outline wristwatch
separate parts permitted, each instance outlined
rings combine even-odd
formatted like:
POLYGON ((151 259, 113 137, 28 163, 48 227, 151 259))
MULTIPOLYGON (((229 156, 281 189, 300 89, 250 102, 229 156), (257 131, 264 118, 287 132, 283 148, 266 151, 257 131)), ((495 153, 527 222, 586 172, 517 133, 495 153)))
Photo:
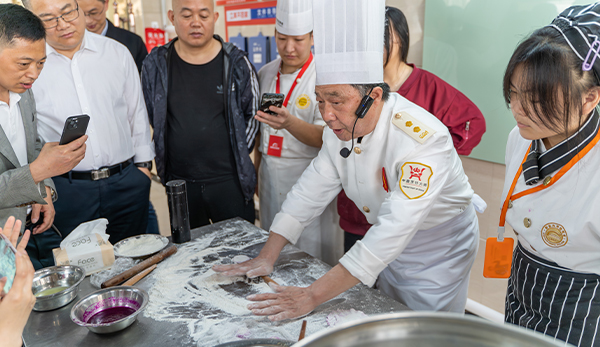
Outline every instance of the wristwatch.
POLYGON ((153 166, 152 161, 149 161, 145 162, 135 163, 135 166, 139 168, 148 168, 146 169, 151 170, 153 166))

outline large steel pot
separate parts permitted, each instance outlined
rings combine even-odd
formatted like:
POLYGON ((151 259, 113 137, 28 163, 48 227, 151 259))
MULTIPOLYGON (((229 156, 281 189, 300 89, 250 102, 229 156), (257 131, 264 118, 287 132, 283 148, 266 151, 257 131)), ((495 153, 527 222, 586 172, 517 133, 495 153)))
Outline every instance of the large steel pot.
POLYGON ((526 347, 565 346, 564 342, 552 339, 541 334, 515 326, 494 323, 477 317, 448 313, 432 313, 407 312, 374 316, 355 322, 350 322, 331 329, 323 330, 293 345, 293 347, 357 347, 361 346, 370 347, 390 347, 394 346, 411 347, 526 347))

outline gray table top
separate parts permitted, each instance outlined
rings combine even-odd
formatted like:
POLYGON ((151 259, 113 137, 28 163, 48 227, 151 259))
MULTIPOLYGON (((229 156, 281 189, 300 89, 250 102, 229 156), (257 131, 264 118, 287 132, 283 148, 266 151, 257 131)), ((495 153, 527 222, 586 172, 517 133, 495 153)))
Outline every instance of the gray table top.
MULTIPOLYGON (((32 312, 23 334, 26 346, 195 346, 214 345, 217 340, 205 339, 203 334, 194 334, 190 331, 204 324, 224 324, 229 321, 234 326, 245 326, 255 328, 259 331, 274 331, 275 327, 299 332, 302 319, 280 323, 272 323, 265 319, 250 315, 236 316, 215 309, 209 310, 204 307, 187 307, 191 303, 183 302, 169 302, 168 310, 186 319, 159 319, 153 315, 145 312, 129 327, 119 332, 103 335, 93 333, 73 323, 70 318, 70 310, 76 302, 97 289, 92 286, 88 276, 80 286, 78 296, 72 303, 59 309, 46 312, 32 312), (217 317, 221 323, 214 323, 217 317)), ((213 263, 228 262, 235 255, 242 254, 253 256, 258 254, 268 235, 265 231, 239 218, 236 218, 192 230, 192 242, 202 239, 208 239, 210 244, 205 249, 212 248, 217 249, 216 253, 205 256, 202 260, 204 273, 213 263)), ((370 315, 408 310, 408 308, 378 291, 359 284, 331 301, 320 306, 303 319, 308 319, 307 336, 326 327, 326 317, 334 311, 355 309, 370 315)), ((286 285, 307 286, 315 280, 314 269, 318 269, 320 274, 325 272, 331 267, 292 246, 286 246, 276 264, 272 276, 275 280, 283 279, 286 285), (314 271, 309 273, 308 266, 314 271)), ((149 292, 159 279, 161 266, 165 266, 167 259, 151 274, 135 285, 149 292)), ((179 257, 194 257, 179 251, 179 257)), ((274 333, 269 336, 251 336, 254 337, 272 338, 274 333)), ((151 292, 150 301, 154 300, 151 292)))

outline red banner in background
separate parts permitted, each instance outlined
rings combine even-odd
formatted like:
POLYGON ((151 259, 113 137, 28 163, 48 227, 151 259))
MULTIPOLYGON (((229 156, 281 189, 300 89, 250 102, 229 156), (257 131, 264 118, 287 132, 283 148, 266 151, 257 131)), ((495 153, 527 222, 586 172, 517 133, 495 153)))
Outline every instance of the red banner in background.
POLYGON ((165 31, 161 29, 157 28, 145 28, 146 47, 149 53, 155 47, 164 45, 166 43, 165 40, 165 31))

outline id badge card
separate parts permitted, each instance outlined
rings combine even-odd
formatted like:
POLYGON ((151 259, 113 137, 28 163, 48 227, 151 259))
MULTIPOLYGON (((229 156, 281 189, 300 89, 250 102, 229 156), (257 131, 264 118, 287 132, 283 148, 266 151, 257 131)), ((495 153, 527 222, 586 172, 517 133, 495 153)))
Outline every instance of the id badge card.
POLYGON ((496 237, 489 237, 486 242, 483 276, 486 278, 508 278, 510 277, 512 262, 514 239, 506 237, 500 242, 496 237))
POLYGON ((269 138, 267 155, 275 156, 277 157, 281 157, 282 150, 283 136, 274 135, 270 135, 269 138))

